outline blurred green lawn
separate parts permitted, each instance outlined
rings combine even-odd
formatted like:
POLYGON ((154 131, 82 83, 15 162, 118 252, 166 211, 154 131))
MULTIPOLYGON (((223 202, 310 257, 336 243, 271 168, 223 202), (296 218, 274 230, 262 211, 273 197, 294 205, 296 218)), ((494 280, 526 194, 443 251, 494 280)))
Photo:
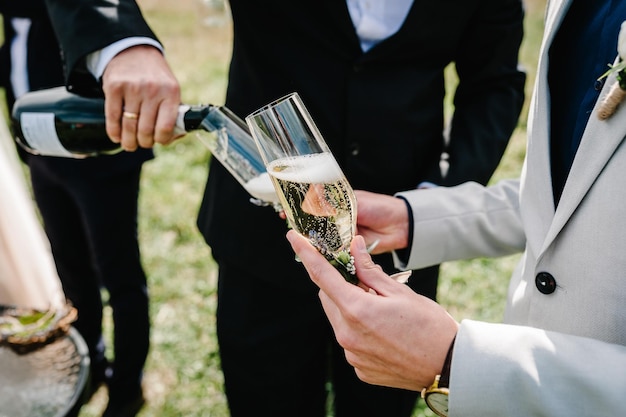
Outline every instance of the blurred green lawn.
MULTIPOLYGON (((206 178, 210 154, 201 144, 188 137, 170 146, 156 148, 157 158, 145 165, 140 198, 140 238, 144 265, 149 276, 153 328, 151 351, 145 374, 146 407, 140 412, 140 417, 226 417, 228 413, 222 389, 222 382, 215 331, 216 269, 210 250, 197 231, 195 221, 206 178)), ((222 104, 224 100, 228 65, 231 49, 231 24, 227 9, 220 1, 204 0, 138 0, 146 17, 165 46, 167 57, 182 86, 183 102, 191 104, 200 103, 222 104)), ((519 255, 493 260, 481 259, 443 264, 440 284, 440 300, 457 320, 468 318, 490 321, 501 321, 509 276, 519 255)), ((528 75, 527 90, 528 99, 532 90, 537 55, 542 34, 545 0, 524 0, 527 10, 525 39, 520 58, 528 75)), ((494 179, 518 177, 525 150, 526 106, 523 115, 494 179)), ((80 417, 98 417, 105 405, 106 391, 101 389, 81 413, 80 417)), ((421 404, 415 412, 415 416, 433 416, 421 404)), ((450 89, 454 88, 455 80, 452 67, 448 72, 450 89)), ((110 339, 110 311, 107 318, 110 339)), ((276 401, 280 401, 280 394, 276 392, 276 401)))

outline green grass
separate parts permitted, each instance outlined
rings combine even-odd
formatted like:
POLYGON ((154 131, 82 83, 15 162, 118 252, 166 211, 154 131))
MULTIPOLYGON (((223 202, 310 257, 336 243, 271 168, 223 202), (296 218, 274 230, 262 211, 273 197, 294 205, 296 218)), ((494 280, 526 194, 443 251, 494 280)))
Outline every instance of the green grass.
MULTIPOLYGON (((147 404, 140 417, 164 417, 227 416, 215 331, 216 269, 210 250, 197 231, 195 221, 206 178, 209 153, 202 145, 190 138, 186 138, 173 145, 156 149, 157 159, 145 165, 140 198, 140 237, 144 265, 149 276, 153 328, 151 353, 147 365, 145 379, 147 404)), ((166 47, 167 56, 182 86, 183 102, 223 104, 231 42, 230 20, 223 10, 210 9, 202 0, 139 0, 145 15, 166 47)), ((517 255, 494 260, 481 259, 449 263, 442 266, 440 300, 457 320, 469 318, 498 322, 502 317, 508 279, 517 259, 517 255)), ((541 36, 544 0, 527 0, 527 31, 521 57, 529 76, 527 91, 530 96, 537 53, 541 36)), ((517 177, 524 157, 526 110, 494 179, 517 177)), ((81 417, 98 417, 105 405, 106 391, 101 389, 81 413, 81 417)), ((415 416, 433 416, 421 406, 415 412, 415 416)))

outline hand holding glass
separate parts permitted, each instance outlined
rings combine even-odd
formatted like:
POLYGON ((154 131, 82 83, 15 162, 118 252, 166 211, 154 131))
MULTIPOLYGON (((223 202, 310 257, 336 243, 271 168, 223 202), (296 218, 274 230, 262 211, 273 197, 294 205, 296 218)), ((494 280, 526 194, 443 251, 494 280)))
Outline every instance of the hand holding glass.
POLYGON ((257 145, 286 216, 292 228, 307 238, 344 276, 350 282, 357 283, 353 262, 349 252, 350 244, 356 231, 356 199, 350 185, 297 93, 293 93, 262 108, 247 117, 246 122, 257 145))

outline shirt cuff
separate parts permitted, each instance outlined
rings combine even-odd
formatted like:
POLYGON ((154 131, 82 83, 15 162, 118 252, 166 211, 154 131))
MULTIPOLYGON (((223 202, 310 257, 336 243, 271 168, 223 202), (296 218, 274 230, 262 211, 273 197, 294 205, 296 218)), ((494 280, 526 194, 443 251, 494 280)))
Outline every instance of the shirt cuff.
POLYGON ((144 37, 130 37, 119 40, 100 50, 88 54, 86 58, 86 65, 91 74, 99 81, 106 67, 112 58, 120 52, 133 46, 142 45, 151 45, 163 52, 164 50, 161 44, 152 38, 144 37))
POLYGON ((400 196, 395 197, 402 199, 405 203, 407 208, 409 220, 408 240, 408 244, 406 248, 397 250, 395 252, 397 258, 401 261, 403 265, 406 265, 410 256, 412 246, 414 230, 414 224, 413 211, 408 201, 404 197, 400 196))

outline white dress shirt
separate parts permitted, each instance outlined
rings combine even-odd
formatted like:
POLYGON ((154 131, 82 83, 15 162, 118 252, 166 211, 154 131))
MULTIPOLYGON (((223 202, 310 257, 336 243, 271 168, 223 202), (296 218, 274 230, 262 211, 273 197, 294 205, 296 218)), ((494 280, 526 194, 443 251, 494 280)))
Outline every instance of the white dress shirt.
POLYGON ((30 90, 27 62, 27 40, 31 24, 31 20, 27 18, 12 18, 9 23, 13 26, 15 34, 10 46, 11 64, 10 80, 15 98, 18 98, 30 90))
POLYGON ((349 12, 356 32, 361 42, 361 47, 364 52, 368 50, 381 41, 391 36, 397 32, 402 25, 413 3, 413 0, 346 0, 349 12))

